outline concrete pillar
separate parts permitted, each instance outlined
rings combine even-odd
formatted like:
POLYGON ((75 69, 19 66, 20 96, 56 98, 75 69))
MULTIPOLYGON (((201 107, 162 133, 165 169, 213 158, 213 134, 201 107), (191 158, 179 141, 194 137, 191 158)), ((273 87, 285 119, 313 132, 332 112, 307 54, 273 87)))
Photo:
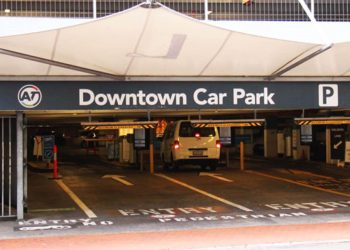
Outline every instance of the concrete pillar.
POLYGON ((278 129, 277 131, 278 124, 278 120, 275 118, 270 118, 266 120, 264 132, 264 154, 265 158, 273 158, 278 156, 278 144, 277 135, 278 129))
POLYGON ((264 157, 267 158, 273 158, 278 156, 277 149, 277 129, 269 129, 265 128, 264 131, 264 157))
POLYGON ((326 130, 326 163, 329 164, 336 164, 337 162, 337 160, 335 160, 331 159, 331 131, 330 127, 327 127, 326 130))
POLYGON ((292 155, 294 160, 296 160, 300 159, 300 152, 301 148, 300 141, 300 129, 298 126, 297 128, 293 128, 292 133, 292 155))

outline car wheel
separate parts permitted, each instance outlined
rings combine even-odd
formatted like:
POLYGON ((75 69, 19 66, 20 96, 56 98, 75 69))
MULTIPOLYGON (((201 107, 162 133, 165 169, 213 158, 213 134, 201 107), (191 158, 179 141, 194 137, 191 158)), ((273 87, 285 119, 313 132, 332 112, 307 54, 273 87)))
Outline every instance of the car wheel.
POLYGON ((168 170, 169 169, 169 165, 165 160, 164 155, 163 153, 162 158, 163 170, 168 170))
POLYGON ((177 162, 173 160, 173 156, 171 156, 171 160, 170 169, 173 170, 177 170, 179 167, 177 162))

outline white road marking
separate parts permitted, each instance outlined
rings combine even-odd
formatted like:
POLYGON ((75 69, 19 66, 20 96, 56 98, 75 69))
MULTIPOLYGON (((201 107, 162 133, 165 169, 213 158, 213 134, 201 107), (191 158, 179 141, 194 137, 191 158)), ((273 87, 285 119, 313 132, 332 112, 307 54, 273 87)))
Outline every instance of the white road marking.
POLYGON ((179 185, 187 188, 191 190, 206 196, 221 202, 225 204, 239 209, 248 212, 252 212, 253 210, 238 204, 232 202, 217 196, 209 193, 202 190, 189 185, 185 183, 170 177, 163 174, 154 174, 157 176, 165 179, 179 185))
POLYGON ((233 182, 233 180, 228 179, 224 177, 220 176, 222 174, 217 174, 204 172, 200 172, 199 176, 208 176, 222 181, 227 182, 233 182))
POLYGON ((70 190, 70 189, 67 185, 66 186, 62 180, 55 180, 55 181, 70 197, 84 212, 89 218, 95 218, 97 217, 95 213, 90 209, 87 206, 74 192, 70 190))
POLYGON ((122 179, 123 178, 125 178, 125 176, 113 175, 106 175, 101 178, 110 178, 123 184, 129 186, 133 186, 133 184, 127 181, 122 179))

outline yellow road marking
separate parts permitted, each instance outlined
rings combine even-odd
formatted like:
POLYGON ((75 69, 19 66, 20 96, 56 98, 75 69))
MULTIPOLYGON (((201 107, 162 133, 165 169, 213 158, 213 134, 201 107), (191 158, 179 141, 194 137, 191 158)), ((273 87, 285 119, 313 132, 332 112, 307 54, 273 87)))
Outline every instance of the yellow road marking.
POLYGON ((250 173, 257 175, 273 179, 290 183, 305 187, 306 187, 320 191, 321 191, 325 192, 342 196, 349 198, 350 198, 350 194, 340 192, 315 186, 314 186, 296 181, 295 181, 288 179, 271 175, 258 172, 249 170, 245 172, 250 173))
POLYGON ((288 170, 294 174, 302 174, 306 175, 313 176, 326 179, 333 180, 334 180, 334 178, 327 176, 320 175, 305 171, 299 170, 294 170, 290 169, 288 170))
POLYGON ((202 190, 189 185, 185 183, 170 177, 162 174, 154 174, 157 176, 165 179, 169 181, 179 185, 187 188, 191 190, 206 196, 221 202, 225 204, 242 210, 248 212, 252 212, 253 210, 238 204, 232 202, 217 196, 209 193, 202 190))
POLYGON ((74 192, 72 192, 70 188, 66 185, 64 183, 62 180, 55 180, 56 182, 70 197, 84 212, 89 218, 95 218, 97 217, 93 211, 87 207, 87 205, 82 201, 80 199, 74 192))

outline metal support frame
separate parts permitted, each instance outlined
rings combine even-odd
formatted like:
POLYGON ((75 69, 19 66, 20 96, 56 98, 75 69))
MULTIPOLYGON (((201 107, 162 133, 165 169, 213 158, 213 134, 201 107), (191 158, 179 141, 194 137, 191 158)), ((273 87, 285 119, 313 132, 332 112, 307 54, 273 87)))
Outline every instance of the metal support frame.
POLYGON ((315 20, 314 11, 314 0, 311 1, 311 11, 305 2, 305 0, 298 0, 298 1, 311 21, 312 22, 317 22, 316 18, 315 20))
POLYGON ((208 1, 209 0, 204 0, 204 20, 207 21, 209 20, 209 16, 208 18, 209 15, 208 2, 208 1))
POLYGON ((28 195, 28 152, 27 148, 28 140, 28 136, 27 131, 28 131, 27 127, 25 127, 26 122, 27 124, 27 119, 24 115, 23 122, 23 183, 24 187, 23 188, 24 195, 23 199, 24 211, 26 211, 28 207, 27 201, 28 195))
POLYGON ((125 77, 104 72, 78 66, 61 62, 44 58, 31 55, 18 52, 1 48, 0 49, 0 54, 2 54, 10 56, 28 60, 41 63, 59 67, 63 68, 77 71, 94 75, 102 77, 105 77, 113 80, 124 81, 125 77))
POLYGON ((5 196, 4 191, 5 187, 4 170, 4 133, 4 120, 2 117, 1 122, 1 182, 0 180, 1 188, 1 212, 0 216, 4 216, 5 212, 5 208, 4 206, 5 200, 4 202, 5 196))
POLYGON ((16 114, 17 142, 17 219, 20 220, 24 218, 24 191, 23 164, 23 152, 24 154, 23 147, 23 112, 17 112, 16 114))
POLYGON ((97 0, 93 0, 93 19, 97 19, 97 0))
POLYGON ((270 77, 267 78, 267 80, 272 80, 295 68, 300 65, 323 53, 333 47, 333 44, 330 44, 326 45, 316 51, 305 57, 286 67, 288 64, 284 65, 273 73, 272 73, 270 77))
POLYGON ((16 125, 14 116, 0 116, 0 128, 1 146, 0 157, 1 155, 0 164, 0 191, 1 189, 0 198, 0 220, 4 220, 12 218, 16 218, 16 213, 14 213, 14 208, 16 207, 17 199, 16 192, 17 194, 17 177, 16 156, 17 152, 15 151, 13 146, 16 146, 17 141, 12 141, 16 136, 16 129, 14 128, 16 125))

